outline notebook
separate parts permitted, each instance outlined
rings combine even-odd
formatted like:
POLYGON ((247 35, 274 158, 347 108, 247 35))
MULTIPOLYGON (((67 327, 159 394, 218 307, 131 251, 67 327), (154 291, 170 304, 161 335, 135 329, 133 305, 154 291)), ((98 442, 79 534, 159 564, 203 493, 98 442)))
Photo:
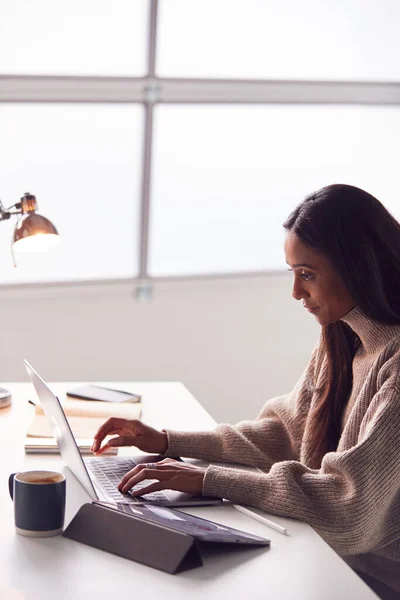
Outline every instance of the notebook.
MULTIPOLYGON (((105 403, 101 401, 90 401, 78 399, 67 399, 62 402, 62 407, 75 438, 80 439, 92 439, 99 428, 110 416, 133 419, 140 419, 141 413, 141 403, 133 403, 115 404, 105 403)), ((52 436, 51 428, 41 404, 37 404, 35 410, 35 415, 27 431, 27 437, 38 437, 43 438, 52 436)))
MULTIPOLYGON (((59 448, 56 440, 52 437, 25 437, 25 453, 30 454, 59 454, 59 448)), ((87 439, 76 439, 79 450, 82 455, 88 455, 92 456, 91 447, 93 440, 94 439, 91 438, 87 439)), ((104 453, 104 455, 117 455, 118 451, 117 447, 109 447, 104 453)))

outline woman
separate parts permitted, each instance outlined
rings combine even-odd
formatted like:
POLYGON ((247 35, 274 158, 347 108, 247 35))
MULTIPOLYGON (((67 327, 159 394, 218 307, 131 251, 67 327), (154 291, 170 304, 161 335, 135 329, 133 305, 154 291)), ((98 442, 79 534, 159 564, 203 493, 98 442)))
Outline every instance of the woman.
POLYGON ((293 294, 316 319, 322 327, 321 335, 304 373, 292 392, 268 401, 255 421, 241 421, 237 426, 222 424, 211 432, 193 433, 158 431, 135 420, 110 419, 98 431, 91 449, 98 454, 109 446, 134 445, 144 451, 250 465, 263 471, 257 473, 214 466, 204 468, 167 459, 155 465, 139 465, 124 476, 118 488, 125 493, 145 478, 159 480, 133 495, 167 488, 225 498, 234 502, 254 505, 271 513, 301 519, 309 524, 384 597, 400 598, 400 225, 377 199, 360 189, 346 185, 330 185, 308 196, 292 213, 284 224, 286 230, 285 251, 287 263, 294 275, 293 294), (118 434, 102 447, 101 442, 109 434, 118 434))

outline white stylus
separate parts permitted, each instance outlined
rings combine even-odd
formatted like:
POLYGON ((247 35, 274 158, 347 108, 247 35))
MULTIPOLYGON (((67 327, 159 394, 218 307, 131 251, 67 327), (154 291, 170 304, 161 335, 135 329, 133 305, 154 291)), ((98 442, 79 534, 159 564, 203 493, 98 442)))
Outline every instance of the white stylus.
POLYGON ((287 529, 284 527, 262 516, 248 508, 244 507, 240 505, 233 504, 233 507, 240 512, 261 523, 287 536, 287 529))

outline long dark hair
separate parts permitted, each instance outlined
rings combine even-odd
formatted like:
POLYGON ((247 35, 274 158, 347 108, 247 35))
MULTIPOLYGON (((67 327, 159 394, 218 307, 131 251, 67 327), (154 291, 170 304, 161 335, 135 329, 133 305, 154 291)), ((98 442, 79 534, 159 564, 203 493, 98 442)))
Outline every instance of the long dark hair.
MULTIPOLYGON (((385 324, 400 324, 400 224, 376 198, 357 187, 341 184, 335 184, 323 188, 307 196, 290 215, 283 225, 287 230, 297 235, 304 244, 326 256, 330 261, 358 306, 370 318, 385 324)), ((352 389, 352 362, 359 340, 348 324, 340 320, 322 328, 321 340, 322 350, 326 357, 326 375, 320 390, 315 390, 318 399, 310 416, 310 446, 314 451, 310 466, 318 469, 325 453, 336 450, 340 435, 342 412, 352 389)))

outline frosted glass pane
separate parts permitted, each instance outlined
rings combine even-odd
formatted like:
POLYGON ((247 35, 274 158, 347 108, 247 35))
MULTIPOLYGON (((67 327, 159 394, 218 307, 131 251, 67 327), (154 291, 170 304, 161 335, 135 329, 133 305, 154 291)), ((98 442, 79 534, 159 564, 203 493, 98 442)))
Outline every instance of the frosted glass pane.
POLYGON ((161 0, 159 16, 159 37, 157 59, 158 73, 163 76, 288 79, 350 80, 367 80, 398 81, 400 77, 400 0, 253 0, 161 0))
POLYGON ((80 75, 143 75, 145 71, 146 42, 149 0, 0 0, 0 74, 80 75))
POLYGON ((345 183, 358 186, 375 195, 400 219, 400 107, 312 106, 200 106, 159 106, 156 111, 150 242, 150 273, 157 276, 279 269, 284 267, 282 223, 294 207, 310 192, 331 183, 345 183))
POLYGON ((16 283, 44 281, 88 280, 131 277, 137 274, 138 252, 138 218, 143 122, 142 107, 135 105, 89 105, 0 104, 0 197, 6 208, 18 201, 25 191, 36 195, 40 213, 50 219, 58 230, 61 237, 61 246, 44 254, 17 254, 18 268, 13 267, 10 251, 10 244, 17 217, 0 223, 0 283, 16 283))

